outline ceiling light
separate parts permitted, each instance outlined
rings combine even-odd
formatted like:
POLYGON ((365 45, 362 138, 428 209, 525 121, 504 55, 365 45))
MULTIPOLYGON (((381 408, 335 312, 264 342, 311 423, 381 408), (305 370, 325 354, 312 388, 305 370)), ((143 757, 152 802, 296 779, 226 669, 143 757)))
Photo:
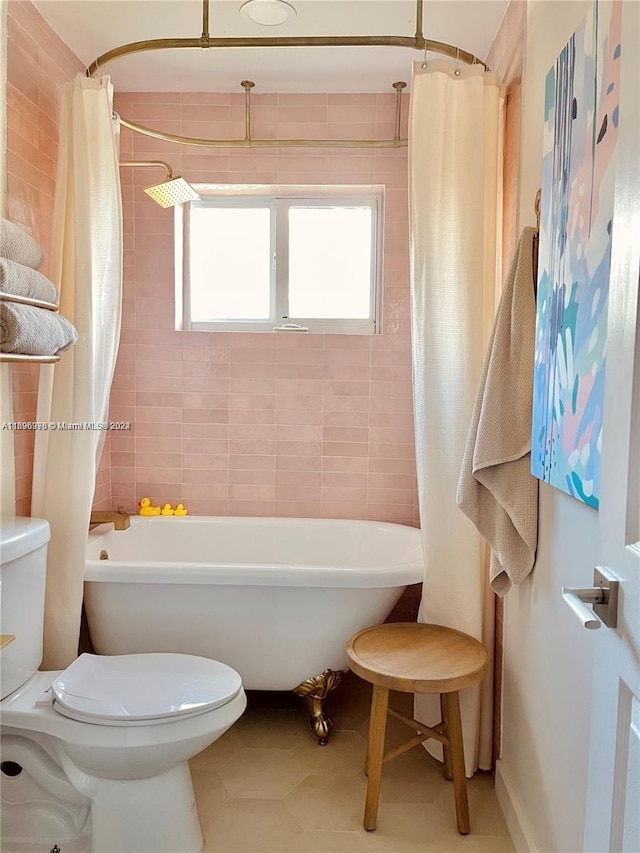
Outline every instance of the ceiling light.
POLYGON ((297 13, 294 7, 283 0, 249 0, 240 7, 240 13, 244 20, 262 26, 279 26, 296 17, 297 13))

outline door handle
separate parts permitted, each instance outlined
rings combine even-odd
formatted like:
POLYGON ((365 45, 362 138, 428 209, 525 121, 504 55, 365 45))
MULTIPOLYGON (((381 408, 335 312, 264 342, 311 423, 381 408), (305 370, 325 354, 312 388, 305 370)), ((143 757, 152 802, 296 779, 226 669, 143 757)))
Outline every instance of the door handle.
POLYGON ((604 567, 594 567, 594 588, 562 588, 562 596, 564 600, 581 622, 586 629, 599 629, 602 623, 611 628, 617 628, 618 593, 619 582, 611 572, 604 567), (592 611, 587 605, 592 605, 592 611))

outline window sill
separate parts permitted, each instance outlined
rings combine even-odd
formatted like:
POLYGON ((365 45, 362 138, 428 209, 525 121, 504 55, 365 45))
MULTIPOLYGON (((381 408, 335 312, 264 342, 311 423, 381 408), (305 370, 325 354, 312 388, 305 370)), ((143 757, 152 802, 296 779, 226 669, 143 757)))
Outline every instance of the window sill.
POLYGON ((292 336, 296 335, 319 334, 377 335, 376 324, 370 321, 310 321, 300 320, 298 324, 299 328, 283 328, 284 324, 277 325, 274 321, 242 322, 238 321, 194 322, 182 330, 221 332, 241 332, 266 333, 292 336))

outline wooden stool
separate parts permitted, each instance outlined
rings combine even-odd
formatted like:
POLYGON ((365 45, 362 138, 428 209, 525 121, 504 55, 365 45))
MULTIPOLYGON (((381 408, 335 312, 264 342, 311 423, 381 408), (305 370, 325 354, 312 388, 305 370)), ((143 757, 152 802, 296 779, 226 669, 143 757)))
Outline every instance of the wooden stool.
POLYGON ((382 765, 431 737, 443 744, 443 770, 446 779, 453 779, 458 832, 468 834, 470 827, 459 700, 458 691, 482 680, 488 656, 482 644, 464 633, 437 625, 410 623, 390 623, 364 629, 354 635, 347 644, 347 654, 352 671, 374 685, 373 691, 365 772, 369 774, 363 824, 368 831, 376 828, 382 765), (440 694, 441 722, 432 728, 388 708, 389 689, 411 693, 440 694), (420 733, 402 745, 384 754, 387 712, 420 733))

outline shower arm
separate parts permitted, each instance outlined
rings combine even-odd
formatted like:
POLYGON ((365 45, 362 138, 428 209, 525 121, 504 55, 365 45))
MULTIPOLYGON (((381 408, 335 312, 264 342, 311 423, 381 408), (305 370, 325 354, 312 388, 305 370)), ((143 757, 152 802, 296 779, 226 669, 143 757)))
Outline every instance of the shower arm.
POLYGON ((174 176, 172 168, 167 162, 160 160, 152 160, 144 161, 119 161, 119 167, 161 167, 166 170, 167 180, 172 180, 174 176))
MULTIPOLYGON (((172 38, 143 40, 123 45, 106 52, 93 61, 86 70, 87 76, 96 76, 105 64, 120 57, 141 52, 170 49, 199 49, 251 47, 375 46, 396 46, 424 52, 424 57, 429 51, 445 55, 465 64, 478 64, 488 71, 486 64, 473 54, 447 43, 423 38, 423 0, 416 0, 416 36, 345 36, 259 37, 231 38, 211 37, 209 33, 209 0, 203 0, 202 15, 202 35, 198 38, 172 38)), ((260 148, 281 147, 376 148, 407 147, 407 141, 399 136, 400 84, 393 83, 398 95, 396 103, 396 130, 394 140, 326 140, 299 139, 279 140, 275 139, 255 140, 251 139, 248 121, 244 140, 218 140, 190 137, 167 133, 143 126, 121 117, 121 124, 133 131, 146 136, 184 145, 217 148, 252 147, 260 148)), ((244 80, 246 110, 249 111, 249 93, 244 80)))

